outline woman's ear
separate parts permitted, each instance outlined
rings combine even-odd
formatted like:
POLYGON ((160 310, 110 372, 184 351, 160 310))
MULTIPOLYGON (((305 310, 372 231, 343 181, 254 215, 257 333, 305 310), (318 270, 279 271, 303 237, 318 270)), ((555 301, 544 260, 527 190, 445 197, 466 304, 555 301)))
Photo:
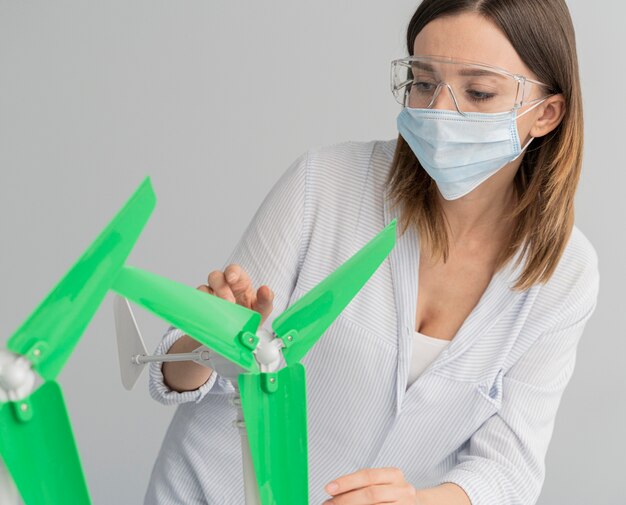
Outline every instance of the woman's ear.
POLYGON ((542 137, 549 133, 559 125, 565 113, 565 100, 562 94, 557 94, 549 97, 539 107, 539 113, 529 133, 533 137, 542 137))

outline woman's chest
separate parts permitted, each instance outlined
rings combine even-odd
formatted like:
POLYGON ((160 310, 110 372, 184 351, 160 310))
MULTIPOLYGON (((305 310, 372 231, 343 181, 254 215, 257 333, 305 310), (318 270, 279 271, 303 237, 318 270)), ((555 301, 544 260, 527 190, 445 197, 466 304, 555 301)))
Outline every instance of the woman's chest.
POLYGON ((495 262, 485 257, 479 257, 475 255, 454 255, 445 263, 441 261, 434 263, 426 257, 422 256, 420 260, 419 267, 415 321, 415 330, 427 335, 444 340, 452 340, 478 303, 492 279, 495 267, 495 262))

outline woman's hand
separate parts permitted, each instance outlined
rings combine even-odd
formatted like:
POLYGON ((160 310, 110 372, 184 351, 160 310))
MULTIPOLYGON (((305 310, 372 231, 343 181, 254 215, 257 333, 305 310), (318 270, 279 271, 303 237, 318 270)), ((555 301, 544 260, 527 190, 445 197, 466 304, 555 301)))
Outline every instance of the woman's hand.
POLYGON ((260 286, 258 290, 255 290, 247 273, 238 264, 230 264, 225 268, 224 272, 217 270, 211 272, 207 278, 208 283, 197 288, 201 291, 214 295, 218 297, 243 306, 260 313, 262 317, 261 325, 272 311, 274 295, 270 288, 265 285, 260 286))
POLYGON ((325 487, 326 491, 334 497, 322 505, 375 505, 379 504, 398 505, 419 505, 416 489, 409 483, 405 481, 402 471, 397 468, 372 468, 361 470, 334 480, 325 487))
MULTIPOLYGON (((263 285, 257 291, 253 288, 251 280, 246 272, 238 264, 232 264, 227 266, 224 272, 217 270, 210 273, 207 280, 208 284, 199 286, 198 290, 241 305, 260 313, 262 317, 261 325, 272 311, 274 295, 268 286, 263 285)), ((189 361, 181 362, 165 362, 162 366, 164 382, 172 391, 182 392, 195 390, 202 386, 210 377, 213 371, 210 367, 189 361)), ((191 352, 199 347, 201 343, 187 335, 183 335, 180 339, 173 344, 168 353, 178 353, 191 352)))

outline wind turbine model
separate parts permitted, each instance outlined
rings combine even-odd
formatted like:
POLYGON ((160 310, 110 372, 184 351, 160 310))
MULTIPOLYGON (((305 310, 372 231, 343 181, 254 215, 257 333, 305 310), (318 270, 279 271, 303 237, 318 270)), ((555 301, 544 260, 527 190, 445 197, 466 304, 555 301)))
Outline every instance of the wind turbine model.
POLYGON ((208 367, 214 367, 211 363, 217 355, 204 346, 200 346, 192 352, 186 353, 177 353, 162 355, 149 355, 132 310, 127 299, 115 294, 114 299, 114 309, 119 361, 122 383, 127 390, 132 390, 146 364, 153 362, 193 361, 208 367))
POLYGON ((7 341, 8 351, 0 349, 0 455, 12 478, 8 480, 3 468, 0 472, 0 498, 14 500, 13 480, 25 505, 89 505, 90 499, 73 433, 61 390, 55 379, 70 356, 88 324, 119 273, 153 210, 156 200, 149 180, 147 177, 121 210, 35 310, 7 341))
POLYGON ((306 417, 305 370, 300 361, 374 273, 395 245, 396 235, 395 219, 360 250, 275 319, 272 324, 273 334, 259 327, 261 315, 254 311, 195 289, 138 269, 123 267, 111 289, 156 314, 203 344, 192 353, 157 356, 148 356, 129 304, 124 298, 116 298, 115 311, 122 380, 127 389, 132 388, 144 365, 150 361, 192 360, 210 367, 233 383, 236 392, 232 403, 238 407, 237 425, 241 433, 246 505, 308 505, 307 421, 306 417))

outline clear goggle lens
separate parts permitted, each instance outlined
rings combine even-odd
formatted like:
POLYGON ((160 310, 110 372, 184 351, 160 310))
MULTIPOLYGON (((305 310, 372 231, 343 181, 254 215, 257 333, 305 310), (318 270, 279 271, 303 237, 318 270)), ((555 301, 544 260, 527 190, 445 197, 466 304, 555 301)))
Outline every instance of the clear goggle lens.
POLYGON ((527 79, 522 76, 511 74, 495 67, 473 63, 429 57, 410 57, 392 61, 392 91, 397 102, 404 106, 415 108, 429 108, 434 107, 453 110, 457 110, 462 113, 470 112, 491 113, 508 112, 521 105, 536 100, 524 100, 524 96, 529 97, 532 85, 546 86, 541 83, 527 79))

